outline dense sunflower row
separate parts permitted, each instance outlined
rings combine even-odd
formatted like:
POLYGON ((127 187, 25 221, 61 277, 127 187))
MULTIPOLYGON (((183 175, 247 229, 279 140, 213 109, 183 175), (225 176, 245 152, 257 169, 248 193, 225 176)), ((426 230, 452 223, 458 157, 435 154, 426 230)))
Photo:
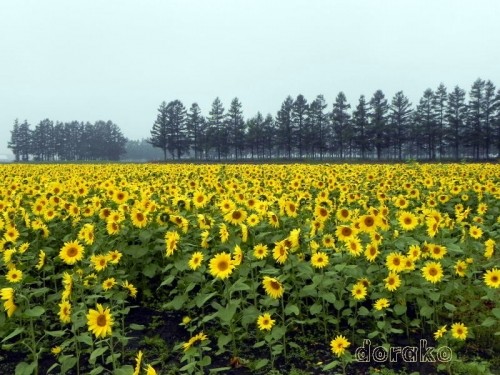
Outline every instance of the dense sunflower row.
MULTIPOLYGON (((227 352, 237 359, 242 342, 259 350, 267 346, 270 357, 253 364, 255 369, 271 365, 277 356, 286 356, 300 345, 299 332, 322 336, 334 354, 344 359, 348 346, 368 338, 387 346, 401 337, 431 337, 444 345, 473 338, 481 328, 498 329, 500 320, 498 255, 495 251, 500 235, 500 168, 496 165, 412 165, 3 165, 0 170, 0 296, 4 308, 0 315, 0 332, 8 349, 22 343, 32 351, 24 367, 36 369, 39 356, 52 350, 62 371, 80 365, 80 356, 89 355, 97 369, 124 364, 127 338, 133 328, 124 324, 131 303, 184 312, 187 340, 177 346, 182 354, 183 371, 192 373, 211 363, 207 348, 212 339, 221 354, 227 352), (97 362, 103 354, 109 355, 105 363, 97 362)), ((154 370, 150 364, 143 370, 149 374, 154 370)), ((142 369, 138 364, 133 372, 140 373, 142 369)), ((121 368, 132 373, 132 366, 121 368)))

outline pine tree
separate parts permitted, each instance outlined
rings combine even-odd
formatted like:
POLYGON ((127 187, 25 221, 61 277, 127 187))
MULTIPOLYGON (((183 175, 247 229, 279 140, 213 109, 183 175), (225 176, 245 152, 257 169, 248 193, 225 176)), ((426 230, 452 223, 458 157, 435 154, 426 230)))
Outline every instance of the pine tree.
POLYGON ((15 119, 13 127, 13 129, 11 132, 11 139, 8 143, 7 147, 11 149, 15 157, 16 162, 20 161, 21 151, 19 144, 20 139, 18 138, 20 137, 19 130, 19 123, 18 119, 15 119))
POLYGON ((242 105, 239 101, 238 98, 234 98, 231 103, 230 107, 226 115, 226 122, 228 130, 228 145, 234 149, 234 155, 237 160, 239 155, 240 157, 244 147, 245 125, 246 125, 242 114, 242 105))
POLYGON ((352 125, 353 123, 353 138, 355 147, 359 150, 362 159, 366 159, 366 153, 371 150, 371 140, 369 137, 368 129, 369 123, 369 110, 368 105, 363 94, 362 96, 361 94, 358 104, 353 112, 352 125))
POLYGON ((448 97, 446 88, 442 82, 438 87, 435 93, 434 102, 434 109, 436 117, 436 146, 440 159, 445 155, 445 148, 444 137, 446 117, 446 113, 447 101, 448 97))
POLYGON ((345 156, 345 151, 349 142, 352 133, 350 119, 350 115, 347 110, 350 109, 350 104, 348 104, 344 93, 340 92, 337 96, 335 101, 333 104, 333 109, 331 115, 331 121, 333 132, 333 138, 334 150, 338 150, 338 155, 342 160, 345 156))
POLYGON ((293 149, 293 131, 292 116, 293 100, 291 96, 288 96, 282 104, 280 109, 277 114, 276 119, 277 134, 278 150, 278 158, 279 156, 279 150, 283 150, 286 155, 290 160, 293 149))
POLYGON ((194 151, 194 155, 195 159, 199 159, 203 153, 204 149, 206 134, 206 122, 197 103, 193 103, 190 108, 187 114, 187 119, 186 126, 189 140, 192 147, 194 151))
POLYGON ((157 118, 155 122, 151 131, 151 138, 148 139, 148 143, 150 143, 153 147, 160 148, 163 152, 165 162, 167 158, 166 158, 168 146, 168 121, 167 106, 165 101, 163 101, 158 109, 158 113, 157 118))
POLYGON ((223 155, 227 155, 229 147, 228 142, 228 136, 227 127, 225 123, 224 112, 224 108, 219 98, 217 97, 212 104, 212 108, 209 114, 208 120, 208 125, 207 140, 210 148, 215 148, 217 155, 217 159, 220 160, 223 155))
POLYGON ((460 149, 462 145, 462 141, 464 129, 467 117, 467 107, 465 103, 465 91, 456 85, 454 89, 448 96, 448 103, 446 113, 447 126, 445 132, 445 139, 451 146, 455 160, 458 160, 460 156, 460 149))
POLYGON ((314 156, 316 149, 319 153, 320 159, 322 159, 327 149, 327 141, 330 137, 329 127, 329 120, 327 114, 324 112, 327 106, 324 96, 319 94, 309 107, 309 112, 308 117, 311 123, 311 136, 309 141, 311 145, 313 156, 314 156))
POLYGON ((400 161, 403 156, 403 146, 408 138, 409 126, 412 112, 410 103, 408 99, 401 90, 394 95, 390 108, 391 137, 393 146, 394 146, 397 153, 397 157, 400 161))
POLYGON ((381 90, 377 90, 374 94, 370 101, 369 124, 369 129, 368 133, 375 147, 377 159, 381 159, 383 150, 388 146, 388 135, 387 120, 388 104, 384 94, 381 90))
POLYGON ((484 136, 484 114, 483 110, 484 104, 484 97, 485 81, 478 78, 473 84, 469 94, 468 115, 466 137, 468 141, 467 146, 471 147, 473 159, 480 160, 480 153, 484 136))
POLYGON ((292 137, 293 141, 296 146, 299 153, 299 157, 302 158, 305 146, 304 142, 305 126, 306 128, 308 107, 307 101, 304 96, 300 94, 297 97, 292 106, 292 137))

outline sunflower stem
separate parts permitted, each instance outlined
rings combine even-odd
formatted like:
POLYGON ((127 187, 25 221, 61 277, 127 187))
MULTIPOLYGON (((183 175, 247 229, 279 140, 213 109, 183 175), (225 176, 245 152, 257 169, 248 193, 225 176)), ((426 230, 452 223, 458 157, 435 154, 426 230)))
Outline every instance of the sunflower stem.
POLYGON ((283 345, 284 355, 285 361, 287 361, 287 357, 286 338, 286 327, 287 329, 286 322, 285 314, 284 299, 282 295, 281 300, 282 318, 284 330, 283 339, 283 345))

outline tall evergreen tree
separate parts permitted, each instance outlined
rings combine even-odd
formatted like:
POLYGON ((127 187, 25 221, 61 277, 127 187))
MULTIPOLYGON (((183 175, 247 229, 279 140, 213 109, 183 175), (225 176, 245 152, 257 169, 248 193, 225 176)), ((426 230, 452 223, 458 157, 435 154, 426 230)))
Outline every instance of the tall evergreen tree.
POLYGON ((445 133, 445 139, 451 146, 455 160, 458 160, 460 156, 460 150, 463 143, 462 141, 464 128, 467 118, 467 107, 465 101, 465 91, 456 85, 454 89, 448 96, 448 103, 446 111, 446 115, 447 125, 445 133))
POLYGON ((359 99, 358 104, 353 112, 352 125, 353 123, 353 138, 355 147, 359 150, 362 159, 366 159, 366 153, 371 150, 371 140, 369 137, 368 129, 369 123, 369 109, 368 104, 365 99, 364 95, 361 95, 359 99))
POLYGON ((431 160, 435 159, 436 151, 436 130, 437 124, 435 106, 434 107, 435 101, 434 93, 429 87, 424 93, 417 106, 415 120, 415 126, 420 138, 419 146, 425 150, 427 154, 427 158, 431 160))
POLYGON ((483 120, 483 140, 485 155, 486 159, 490 157, 493 134, 494 134, 494 122, 495 112, 499 104, 495 95, 495 87, 493 83, 489 80, 485 82, 484 91, 484 95, 482 104, 483 120))
POLYGON ((345 156, 345 151, 349 141, 351 132, 350 123, 350 115, 348 111, 350 104, 348 104, 344 93, 340 92, 337 96, 335 101, 333 104, 333 109, 331 115, 331 121, 333 132, 333 149, 337 151, 338 155, 342 160, 345 156))
POLYGON ((238 98, 234 98, 231 103, 230 107, 227 112, 226 117, 226 122, 228 130, 228 140, 229 146, 233 148, 235 157, 237 160, 239 155, 240 156, 244 149, 245 123, 242 113, 242 104, 240 103, 238 98))
POLYGON ((436 146, 437 152, 440 158, 444 157, 445 151, 445 147, 444 138, 446 118, 447 98, 448 100, 447 89, 442 82, 438 87, 435 93, 434 102, 434 109, 436 117, 436 146))
POLYGON ((167 160, 168 138, 168 120, 167 105, 165 101, 163 101, 158 109, 157 119, 156 120, 151 131, 151 137, 147 140, 153 147, 160 148, 163 152, 164 160, 167 160))
POLYGON ((308 107, 307 101, 303 95, 299 94, 294 102, 292 106, 292 135, 295 146, 296 145, 300 158, 302 158, 305 146, 304 142, 305 126, 306 128, 308 107))
POLYGON ((327 141, 330 137, 329 126, 329 120, 327 114, 324 112, 327 106, 326 102, 323 95, 318 95, 314 101, 310 103, 308 118, 310 119, 311 127, 311 136, 309 141, 312 147, 312 152, 314 157, 315 151, 319 152, 320 159, 322 159, 327 149, 327 141))
POLYGON ((187 120, 186 124, 188 136, 191 144, 194 151, 194 155, 195 159, 199 159, 203 153, 204 149, 206 134, 206 122, 204 117, 202 116, 200 108, 197 103, 193 103, 190 108, 187 114, 187 120))
POLYGON ((482 142, 484 139, 484 113, 483 109, 484 105, 484 97, 485 81, 478 78, 473 84, 469 94, 468 115, 466 138, 468 141, 467 146, 471 147, 472 155, 476 160, 479 160, 482 146, 482 142))
POLYGON ((14 154, 15 160, 16 162, 20 161, 21 151, 19 143, 20 141, 19 137, 20 139, 19 123, 18 119, 15 119, 13 129, 11 132, 11 138, 9 142, 7 147, 11 149, 13 154, 14 154))
POLYGON ((189 150, 189 143, 187 135, 186 120, 186 111, 184 105, 178 99, 173 101, 169 102, 166 108, 167 116, 167 147, 173 158, 180 159, 182 155, 189 150))
POLYGON ((388 137, 387 121, 388 103, 382 90, 377 90, 374 94, 370 101, 369 124, 369 131, 368 133, 372 141, 376 151, 377 159, 381 159, 383 150, 388 146, 388 137))
POLYGON ((291 96, 288 96, 282 104, 280 109, 277 114, 276 119, 278 151, 278 158, 279 156, 279 149, 283 150, 286 155, 290 160, 293 149, 293 129, 292 116, 293 100, 291 96))
POLYGON ((223 155, 227 155, 229 149, 228 140, 228 134, 227 127, 225 122, 224 113, 224 108, 219 98, 217 97, 212 104, 212 108, 209 113, 208 122, 208 126, 207 141, 211 148, 215 148, 218 160, 220 160, 223 155))
POLYGON ((402 91, 398 91, 395 95, 392 100, 390 108, 391 137, 393 145, 397 153, 397 157, 400 161, 403 157, 403 147, 408 138, 410 121, 412 112, 411 105, 408 98, 404 95, 402 91))

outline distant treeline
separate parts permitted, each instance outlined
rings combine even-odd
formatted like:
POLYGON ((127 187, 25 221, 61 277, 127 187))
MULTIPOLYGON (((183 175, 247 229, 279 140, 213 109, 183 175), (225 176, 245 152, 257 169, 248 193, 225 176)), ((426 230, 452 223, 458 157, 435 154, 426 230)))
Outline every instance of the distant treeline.
POLYGON ((25 121, 20 124, 16 118, 11 135, 11 139, 7 146, 12 150, 16 161, 26 161, 31 160, 42 161, 118 160, 125 152, 126 139, 117 125, 110 121, 97 121, 93 124, 74 121, 67 123, 58 122, 55 124, 48 119, 43 120, 31 131, 29 122, 25 121))
POLYGON ((8 147, 14 152, 16 161, 87 160, 138 160, 179 159, 209 160, 274 159, 358 159, 393 160, 416 159, 436 160, 485 159, 497 157, 500 152, 500 93, 491 81, 477 79, 472 85, 467 98, 465 90, 457 86, 450 92, 442 83, 435 90, 427 89, 415 107, 401 90, 389 101, 381 90, 377 90, 369 100, 362 94, 353 108, 342 91, 338 94, 330 110, 323 95, 318 95, 310 104, 302 94, 293 99, 290 95, 285 99, 275 116, 258 114, 248 119, 243 118, 242 103, 234 97, 227 112, 219 98, 215 98, 208 116, 203 115, 197 103, 193 103, 188 111, 180 100, 161 103, 149 138, 138 141, 127 141, 117 125, 111 122, 98 121, 93 124, 80 122, 62 123, 43 120, 32 130, 26 121, 20 125, 16 119, 8 147))
POLYGON ((473 84, 466 99, 466 91, 457 86, 450 93, 442 83, 436 90, 426 89, 415 108, 401 90, 389 102, 381 90, 376 91, 368 101, 363 94, 352 109, 343 92, 338 93, 331 109, 327 109, 327 104, 323 96, 319 94, 310 104, 302 94, 294 99, 288 95, 275 116, 258 114, 251 118, 243 119, 241 102, 235 97, 226 112, 219 98, 215 98, 208 116, 203 116, 197 103, 193 103, 188 111, 180 100, 161 103, 148 142, 162 150, 164 160, 169 155, 174 159, 188 158, 212 160, 251 158, 293 158, 384 159, 421 159, 434 160, 471 158, 478 160, 497 156, 500 149, 500 91, 496 92, 493 82, 477 79, 473 84))

